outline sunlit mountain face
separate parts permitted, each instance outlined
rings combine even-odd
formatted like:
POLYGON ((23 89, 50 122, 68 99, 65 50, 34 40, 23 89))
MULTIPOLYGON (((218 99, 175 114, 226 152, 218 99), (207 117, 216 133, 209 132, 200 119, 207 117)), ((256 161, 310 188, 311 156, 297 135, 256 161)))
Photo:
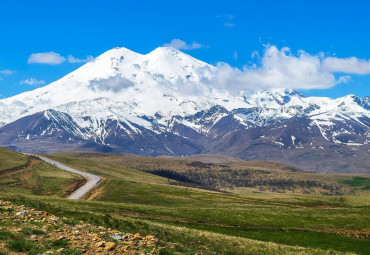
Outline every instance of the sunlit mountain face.
POLYGON ((214 84, 217 68, 172 48, 161 47, 145 55, 133 52, 125 48, 115 48, 105 53, 66 76, 44 87, 9 98, 0 100, 0 145, 20 151, 52 152, 70 150, 98 151, 147 155, 167 155, 180 156, 204 153, 220 153, 247 160, 262 160, 277 161, 297 166, 306 170, 324 172, 348 172, 369 173, 370 157, 370 97, 361 98, 351 95, 335 99, 320 97, 307 97, 291 89, 260 90, 246 93, 231 93, 214 84))

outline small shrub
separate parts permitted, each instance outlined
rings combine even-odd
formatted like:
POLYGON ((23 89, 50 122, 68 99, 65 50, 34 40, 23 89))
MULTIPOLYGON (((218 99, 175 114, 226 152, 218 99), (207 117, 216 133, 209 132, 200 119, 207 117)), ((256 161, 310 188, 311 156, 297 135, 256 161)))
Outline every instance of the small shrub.
POLYGON ((68 248, 70 249, 66 249, 62 251, 61 251, 60 255, 81 255, 82 253, 79 248, 68 248))
POLYGON ((77 222, 78 221, 70 218, 65 218, 67 219, 63 219, 62 222, 65 224, 71 225, 75 225, 77 222))
POLYGON ((159 251, 159 255, 174 255, 176 254, 174 250, 172 249, 164 248, 159 251))
POLYGON ((47 227, 47 232, 51 232, 60 228, 62 227, 58 225, 52 225, 47 227))
POLYGON ((33 229, 32 232, 32 234, 37 235, 44 235, 47 234, 43 231, 38 229, 33 229))
POLYGON ((29 227, 24 227, 21 232, 22 234, 28 236, 34 234, 32 233, 33 229, 29 227))
POLYGON ((29 227, 26 227, 22 229, 21 233, 26 236, 35 235, 43 235, 46 233, 43 231, 38 229, 34 229, 29 227))
POLYGON ((35 244, 31 241, 23 239, 18 239, 20 240, 12 240, 8 243, 7 248, 11 250, 11 251, 22 252, 28 252, 34 249, 35 248, 35 244))
POLYGON ((55 249, 65 248, 65 247, 69 246, 69 241, 65 240, 56 240, 51 243, 51 247, 55 249))
POLYGON ((5 230, 0 230, 0 240, 6 240, 11 239, 15 236, 14 235, 12 232, 5 230))

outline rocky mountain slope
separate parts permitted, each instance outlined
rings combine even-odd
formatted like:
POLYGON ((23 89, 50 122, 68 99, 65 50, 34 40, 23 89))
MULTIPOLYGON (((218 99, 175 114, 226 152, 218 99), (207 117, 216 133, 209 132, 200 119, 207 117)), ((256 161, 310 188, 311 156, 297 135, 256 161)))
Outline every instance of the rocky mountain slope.
POLYGON ((9 98, 0 100, 0 145, 20 151, 47 152, 74 150, 132 153, 143 155, 166 155, 181 156, 203 153, 219 153, 247 160, 255 159, 277 161, 294 165, 307 170, 325 172, 347 172, 370 173, 370 145, 370 97, 361 98, 351 95, 336 99, 317 97, 307 97, 293 90, 279 89, 249 93, 232 94, 221 87, 214 85, 217 74, 217 68, 172 48, 161 47, 145 55, 139 54, 124 48, 115 48, 105 53, 59 80, 44 87, 9 98))

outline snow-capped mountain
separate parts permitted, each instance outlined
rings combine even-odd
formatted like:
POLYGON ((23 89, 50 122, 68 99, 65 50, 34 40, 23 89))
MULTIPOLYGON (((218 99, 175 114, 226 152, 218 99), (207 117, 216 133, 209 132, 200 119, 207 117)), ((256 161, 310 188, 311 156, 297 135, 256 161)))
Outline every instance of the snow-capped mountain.
POLYGON ((306 97, 296 91, 280 89, 259 91, 249 95, 242 94, 236 95, 211 85, 217 74, 217 68, 172 48, 161 47, 145 55, 139 54, 124 48, 115 48, 105 53, 59 80, 44 87, 9 98, 0 100, 0 144, 21 151, 30 151, 51 152, 65 150, 83 150, 106 151, 152 155, 166 154, 175 155, 185 155, 201 153, 222 153, 246 159, 265 159, 289 163, 309 170, 338 172, 343 171, 369 172, 370 114, 370 96, 363 99, 350 95, 336 99, 317 97, 306 97), (329 159, 336 161, 328 164, 329 159))

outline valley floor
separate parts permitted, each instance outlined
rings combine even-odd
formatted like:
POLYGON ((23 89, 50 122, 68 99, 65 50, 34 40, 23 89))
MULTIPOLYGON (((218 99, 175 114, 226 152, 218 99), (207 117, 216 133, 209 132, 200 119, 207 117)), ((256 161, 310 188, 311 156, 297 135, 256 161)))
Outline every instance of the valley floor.
MULTIPOLYGON (((327 196, 310 194, 261 192, 257 189, 235 193, 220 192, 182 186, 167 178, 155 175, 129 167, 121 160, 109 160, 103 155, 79 154, 68 153, 51 155, 53 159, 80 170, 89 172, 102 177, 103 181, 82 200, 76 201, 58 198, 62 196, 59 192, 54 198, 43 193, 15 192, 14 187, 8 186, 0 190, 0 199, 9 201, 18 206, 22 205, 51 213, 56 217, 68 219, 76 224, 81 221, 87 224, 114 229, 124 233, 139 233, 144 236, 152 235, 159 239, 156 245, 167 248, 161 254, 194 254, 198 252, 202 254, 284 254, 367 254, 370 249, 370 196, 367 190, 367 176, 361 176, 359 182, 352 176, 335 177, 330 180, 353 190, 346 195, 327 196), (343 180, 350 182, 342 184, 343 180)), ((45 185, 44 180, 40 178, 39 187, 45 185)), ((135 163, 143 163, 144 159, 135 163)), ((56 190, 56 186, 51 190, 56 190)))

